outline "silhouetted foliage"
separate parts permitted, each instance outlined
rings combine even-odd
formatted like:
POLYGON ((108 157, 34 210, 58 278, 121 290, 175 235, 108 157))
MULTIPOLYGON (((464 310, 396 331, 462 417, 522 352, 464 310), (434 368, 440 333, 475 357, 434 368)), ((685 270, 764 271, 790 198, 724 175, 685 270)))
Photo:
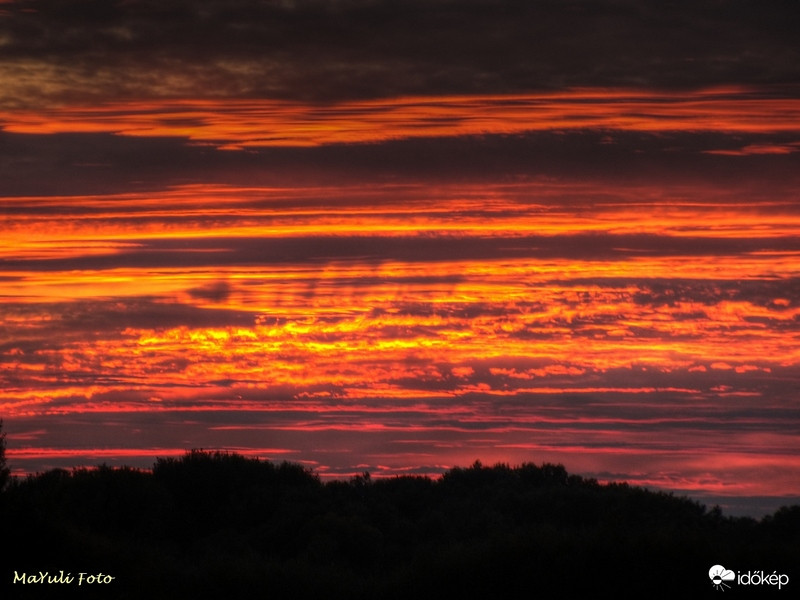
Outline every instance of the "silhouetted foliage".
POLYGON ((0 418, 0 492, 3 491, 8 482, 10 474, 10 469, 8 468, 5 454, 6 450, 6 435, 3 429, 3 420, 0 418))
MULTIPOLYGON (((597 481, 568 474, 562 464, 482 465, 451 469, 438 480, 418 476, 373 479, 368 473, 325 483, 304 466, 288 463, 275 464, 230 453, 194 450, 179 458, 158 459, 151 471, 101 466, 95 469, 54 470, 13 482, 2 496, 3 522, 7 524, 6 545, 15 549, 6 584, 15 572, 101 571, 115 575, 115 582, 102 591, 102 598, 424 598, 457 596, 463 598, 596 595, 600 592, 669 597, 712 591, 706 572, 715 563, 784 570, 791 574, 800 559, 800 506, 786 507, 761 520, 728 518, 689 499, 621 484, 600 485, 597 481)), ((12 597, 64 597, 64 586, 37 587, 34 592, 15 584, 12 597)))

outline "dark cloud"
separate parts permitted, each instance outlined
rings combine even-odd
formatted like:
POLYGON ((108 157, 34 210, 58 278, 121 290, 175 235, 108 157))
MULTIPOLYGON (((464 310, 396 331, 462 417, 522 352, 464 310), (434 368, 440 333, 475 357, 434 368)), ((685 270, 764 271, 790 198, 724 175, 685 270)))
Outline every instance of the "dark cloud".
POLYGON ((58 303, 24 304, 3 303, 5 314, 25 318, 26 326, 18 327, 10 323, 0 328, 0 334, 7 340, 0 344, 0 352, 8 352, 16 348, 28 352, 43 348, 58 348, 80 339, 116 339, 126 328, 142 328, 154 330, 177 327, 252 327, 255 319, 253 313, 230 309, 203 308, 177 302, 152 298, 117 298, 105 300, 75 300, 58 303), (42 314, 50 315, 46 321, 41 319, 42 314), (36 342, 31 341, 31 336, 35 336, 36 342))
POLYGON ((108 302, 98 301, 74 301, 53 307, 52 314, 59 317, 57 322, 65 329, 79 331, 119 331, 129 328, 161 329, 184 326, 189 327, 244 327, 253 326, 254 314, 244 311, 197 307, 173 301, 163 301, 147 298, 119 298, 108 302))
MULTIPOLYGON (((569 181, 614 182, 620 184, 674 184, 677 172, 682 183, 711 183, 719 190, 735 191, 735 199, 758 200, 782 189, 795 189, 800 182, 800 153, 739 155, 707 154, 709 149, 755 144, 788 144, 797 139, 795 133, 732 135, 708 132, 683 132, 651 133, 597 130, 574 130, 507 135, 492 135, 390 140, 381 143, 339 144, 307 148, 265 148, 242 151, 224 151, 180 138, 144 138, 105 134, 19 134, 0 131, 0 196, 110 193, 162 189, 167 186, 196 183, 231 182, 266 185, 303 185, 340 183, 344 181, 374 182, 419 181, 521 181, 545 177, 569 181)), ((14 211, 32 213, 38 209, 24 202, 12 207, 14 211)), ((374 203, 381 197, 349 197, 348 202, 374 203)))
POLYGON ((693 302, 711 305, 723 301, 746 302, 759 306, 763 306, 779 313, 800 306, 800 278, 792 277, 769 280, 688 280, 672 279, 668 281, 638 281, 641 291, 634 294, 633 299, 636 303, 658 306, 674 306, 678 303, 693 302))
MULTIPOLYGON (((201 173, 211 168, 223 169, 227 166, 220 152, 208 147, 193 146, 179 138, 143 138, 101 134, 66 134, 32 135, 8 133, 0 130, 0 196, 83 194, 104 194, 123 191, 160 189, 170 184, 198 182, 201 173)), ((33 214, 36 208, 23 201, 17 208, 33 214)))
POLYGON ((316 1, 200 0, 183 1, 19 0, 6 6, 0 30, 3 47, 3 81, 10 81, 0 105, 21 107, 39 103, 162 96, 217 96, 327 99, 418 94, 505 92, 574 86, 700 86, 737 83, 783 83, 799 81, 800 55, 795 36, 800 26, 800 9, 794 1, 644 0, 540 0, 532 3, 513 0, 320 0, 316 1))
POLYGON ((208 301, 218 303, 226 301, 230 297, 232 289, 230 285, 227 281, 221 280, 188 290, 188 293, 194 298, 208 301))
MULTIPOLYGON (((222 237, 190 240, 168 239, 132 240, 132 248, 112 254, 58 258, 0 259, 0 266, 12 270, 60 271, 69 270, 99 270, 123 268, 142 268, 252 266, 304 264, 320 266, 331 262, 346 261, 368 264, 379 264, 385 261, 402 261, 428 263, 451 260, 462 261, 507 258, 618 260, 646 256, 709 256, 740 255, 761 251, 800 251, 800 239, 793 236, 765 238, 723 238, 692 236, 678 237, 649 234, 623 234, 591 233, 548 236, 380 236, 362 235, 352 236, 222 237)), ((672 302, 681 291, 671 289, 668 284, 654 286, 663 288, 660 299, 658 293, 641 296, 639 302, 672 302)), ((210 299, 220 295, 220 289, 207 288, 193 295, 210 299)))

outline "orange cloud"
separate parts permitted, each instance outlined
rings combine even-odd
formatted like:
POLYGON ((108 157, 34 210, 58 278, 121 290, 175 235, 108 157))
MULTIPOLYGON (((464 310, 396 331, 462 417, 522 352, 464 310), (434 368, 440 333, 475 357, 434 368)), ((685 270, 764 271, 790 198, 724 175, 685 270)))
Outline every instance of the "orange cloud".
MULTIPOLYGON (((519 133, 537 131, 589 129, 659 132, 683 130, 752 133, 797 132, 800 119, 800 101, 794 98, 770 97, 743 89, 716 88, 689 93, 656 93, 634 90, 580 89, 564 92, 500 96, 492 95, 470 96, 417 97, 351 101, 329 104, 308 104, 269 100, 170 100, 118 103, 93 106, 62 106, 38 111, 6 110, 0 113, 0 121, 7 132, 40 134, 72 132, 118 134, 132 136, 159 136, 182 137, 228 149, 273 146, 313 146, 344 143, 365 143, 407 138, 519 133)), ((748 153, 773 153, 794 147, 755 145, 741 152, 748 153)))
POLYGON ((734 156, 769 155, 781 155, 790 154, 800 151, 800 142, 793 144, 751 144, 738 149, 726 150, 709 150, 704 152, 711 154, 734 156))

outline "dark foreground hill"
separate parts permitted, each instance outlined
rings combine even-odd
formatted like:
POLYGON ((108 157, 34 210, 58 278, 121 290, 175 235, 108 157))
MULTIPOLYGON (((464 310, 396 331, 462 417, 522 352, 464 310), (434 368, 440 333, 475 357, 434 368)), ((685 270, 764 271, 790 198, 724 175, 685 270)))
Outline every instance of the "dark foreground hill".
POLYGON ((793 595, 800 580, 800 506, 787 507, 760 521, 728 517, 688 499, 619 484, 605 485, 567 473, 559 464, 455 468, 436 481, 418 476, 371 480, 368 475, 323 484, 314 473, 297 464, 275 464, 226 453, 193 451, 178 459, 158 459, 151 472, 129 469, 55 470, 12 483, 0 497, 4 553, 0 597, 7 598, 338 598, 357 599, 590 597, 607 593, 650 598, 717 595, 707 572, 716 563, 740 573, 759 571, 789 577, 781 587, 768 583, 745 586, 732 581, 733 596, 793 595))

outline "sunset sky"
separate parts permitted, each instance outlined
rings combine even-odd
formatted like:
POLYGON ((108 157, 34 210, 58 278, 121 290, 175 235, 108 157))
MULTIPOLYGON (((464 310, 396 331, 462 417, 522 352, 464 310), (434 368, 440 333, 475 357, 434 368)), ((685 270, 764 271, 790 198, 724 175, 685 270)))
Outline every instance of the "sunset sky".
POLYGON ((106 463, 143 466, 197 447, 307 464, 322 476, 435 474, 474 462, 562 462, 571 473, 685 493, 754 516, 800 499, 800 43, 800 3, 789 0, 183 0, 0 0, 0 405, 13 473, 106 463))

